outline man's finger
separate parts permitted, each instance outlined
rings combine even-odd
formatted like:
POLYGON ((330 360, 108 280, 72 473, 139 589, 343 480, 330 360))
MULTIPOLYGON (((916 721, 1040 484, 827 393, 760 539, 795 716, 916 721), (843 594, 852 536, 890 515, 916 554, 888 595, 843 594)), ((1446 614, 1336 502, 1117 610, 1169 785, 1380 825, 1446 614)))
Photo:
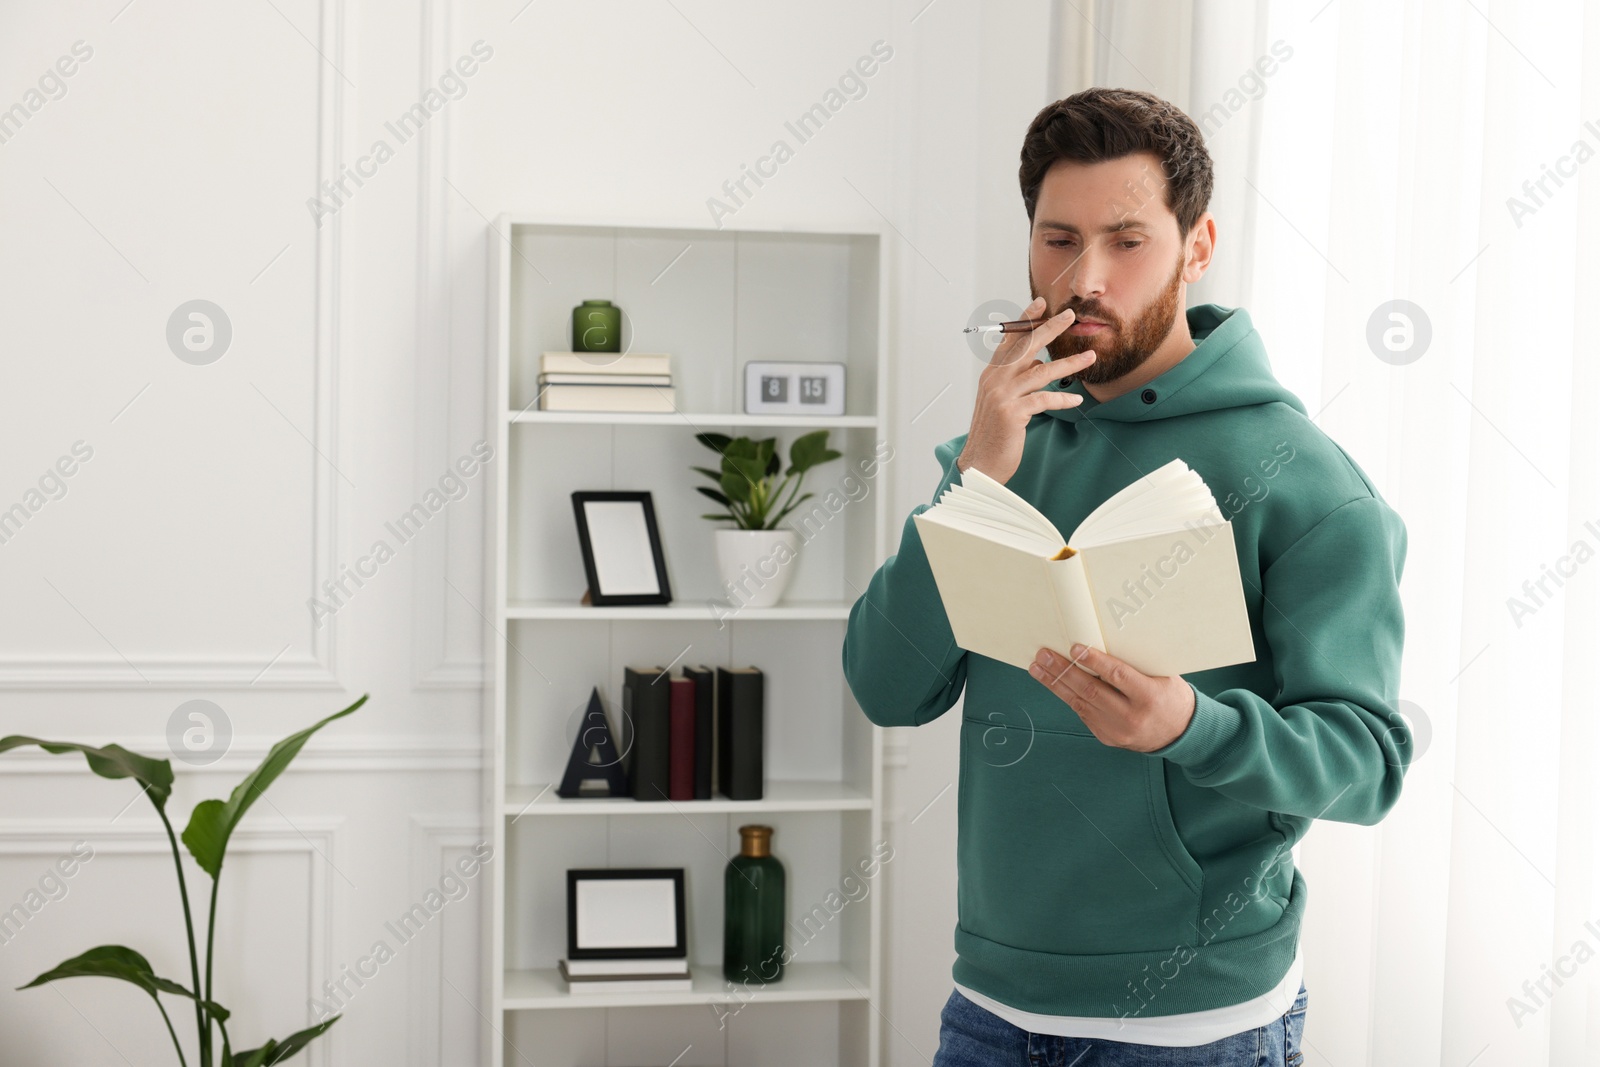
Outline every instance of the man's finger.
POLYGON ((1089 350, 1056 359, 1039 359, 1034 361, 1036 365, 1029 368, 1023 383, 1031 391, 1047 386, 1052 380, 1078 373, 1098 359, 1094 349, 1089 350))
MULTIPOLYGON (((1070 309, 1063 309, 1053 316, 1041 320, 1038 325, 1029 330, 1004 336, 991 358, 991 365, 1013 367, 1024 373, 1032 369, 1030 364, 1039 362, 1036 358, 1038 351, 1054 339, 1076 320, 1075 312, 1070 309)), ((1043 305, 1036 300, 1026 311, 1037 307, 1043 311, 1043 305)))
POLYGON ((1080 655, 1076 666, 1066 654, 1050 649, 1040 649, 1030 670, 1031 674, 1074 708, 1126 711, 1130 703, 1126 694, 1100 678, 1094 677, 1082 670, 1084 658, 1080 655))
POLYGON ((1076 321, 1075 312, 1069 308, 1063 309, 1027 333, 1028 341, 1024 351, 1029 360, 1036 360, 1038 353, 1076 321))
POLYGON ((1144 688, 1149 678, 1123 660, 1093 647, 1075 645, 1070 658, 1074 668, 1086 671, 1121 694, 1134 697, 1144 688))

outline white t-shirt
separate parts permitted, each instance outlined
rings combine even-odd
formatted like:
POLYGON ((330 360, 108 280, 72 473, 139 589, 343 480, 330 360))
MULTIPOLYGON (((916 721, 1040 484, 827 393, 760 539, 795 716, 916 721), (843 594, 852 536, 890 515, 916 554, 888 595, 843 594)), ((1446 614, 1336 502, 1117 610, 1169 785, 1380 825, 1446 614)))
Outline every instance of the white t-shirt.
POLYGON ((1097 1039, 1167 1047, 1187 1047, 1209 1043, 1266 1025, 1288 1012, 1297 998, 1303 975, 1302 953, 1299 945, 1288 972, 1276 987, 1251 1000, 1219 1008, 1162 1016, 1080 1017, 1037 1014, 1015 1009, 957 983, 955 987, 964 997, 1017 1026, 1032 1033, 1097 1039))

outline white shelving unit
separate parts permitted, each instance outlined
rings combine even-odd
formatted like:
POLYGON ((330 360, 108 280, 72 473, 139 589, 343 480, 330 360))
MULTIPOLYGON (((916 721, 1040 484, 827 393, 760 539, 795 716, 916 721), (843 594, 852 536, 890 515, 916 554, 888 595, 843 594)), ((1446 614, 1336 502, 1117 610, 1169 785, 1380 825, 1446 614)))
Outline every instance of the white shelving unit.
POLYGON ((887 284, 883 232, 762 231, 580 222, 501 216, 490 233, 489 424, 497 435, 486 553, 486 751, 493 754, 484 803, 494 851, 484 929, 492 1066, 603 1067, 644 1064, 879 1067, 881 1038, 882 732, 861 713, 842 675, 841 650, 848 613, 886 550, 887 284), (759 801, 637 802, 630 798, 566 799, 554 795, 593 687, 617 730, 625 665, 759 666, 766 674, 765 797, 759 801), (794 437, 824 426, 843 457, 808 473, 804 490, 815 493, 786 598, 775 608, 740 608, 717 578, 708 501, 691 467, 718 465, 693 435, 705 431, 777 437, 783 459, 794 437), (685 867, 691 992, 569 995, 555 967, 566 951, 565 871, 570 867, 685 867), (667 414, 543 412, 534 404, 539 353, 570 348, 571 308, 595 296, 610 298, 625 310, 624 345, 637 351, 670 353, 679 412, 667 414), (585 582, 569 494, 598 489, 651 491, 674 598, 670 605, 604 608, 581 605, 585 582), (765 986, 727 984, 721 976, 724 868, 738 849, 740 824, 774 825, 773 851, 787 867, 789 961, 781 981, 765 986), (744 363, 773 359, 846 363, 846 414, 821 417, 747 415, 742 412, 744 363))

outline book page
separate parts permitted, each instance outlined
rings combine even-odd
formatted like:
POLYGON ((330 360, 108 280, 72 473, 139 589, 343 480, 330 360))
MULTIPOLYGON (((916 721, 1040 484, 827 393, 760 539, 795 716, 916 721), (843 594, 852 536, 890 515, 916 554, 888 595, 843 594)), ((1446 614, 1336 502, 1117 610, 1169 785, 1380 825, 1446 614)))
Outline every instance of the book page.
POLYGON ((948 487, 935 506, 941 510, 948 509, 955 513, 1004 517, 1004 521, 1040 540, 1053 542, 1054 546, 1044 555, 1051 555, 1067 543, 1050 519, 1018 494, 975 468, 970 468, 962 474, 963 481, 948 487))
POLYGON ((1174 675, 1256 660, 1230 521, 1101 545, 1080 551, 1107 651, 1152 676, 1174 675))
POLYGON ((1084 548, 1092 547, 1161 534, 1177 532, 1194 527, 1220 523, 1226 520, 1220 509, 1213 505, 1200 512, 1183 517, 1179 522, 1163 517, 1108 526, 1098 531, 1093 539, 1082 544, 1084 548))
POLYGON ((959 533, 963 537, 975 542, 988 541, 1025 554, 1041 562, 1060 549, 1060 545, 1049 547, 1051 543, 1037 538, 1027 532, 974 517, 952 514, 941 508, 931 508, 916 517, 919 527, 925 522, 959 533))
POLYGON ((1221 518, 1212 495, 1202 479, 1180 459, 1174 459, 1130 484, 1097 506, 1073 531, 1067 543, 1078 550, 1110 541, 1180 529, 1189 521, 1202 522, 1221 518))
POLYGON ((1095 632, 1069 634, 1063 623, 1063 599, 1088 600, 1086 582, 1074 596, 1063 598, 1062 590, 1075 580, 1083 583, 1082 561, 1076 555, 1064 561, 1051 561, 1038 554, 972 534, 931 519, 932 510, 913 516, 956 642, 962 648, 1026 670, 1041 646, 1067 650, 1074 641, 1094 642, 1095 632))

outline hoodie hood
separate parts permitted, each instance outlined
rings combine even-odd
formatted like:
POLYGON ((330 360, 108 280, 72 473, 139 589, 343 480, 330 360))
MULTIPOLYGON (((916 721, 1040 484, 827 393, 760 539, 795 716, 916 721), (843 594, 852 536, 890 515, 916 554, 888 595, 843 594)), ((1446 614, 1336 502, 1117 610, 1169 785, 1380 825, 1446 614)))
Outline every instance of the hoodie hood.
POLYGON ((1102 403, 1089 394, 1080 381, 1064 387, 1057 378, 1044 389, 1079 393, 1085 398, 1080 405, 1043 413, 1070 423, 1085 419, 1125 422, 1144 422, 1205 411, 1281 402, 1306 415, 1304 404, 1274 378, 1261 338, 1244 308, 1226 308, 1212 303, 1186 309, 1187 322, 1197 346, 1180 362, 1147 383, 1102 403))

